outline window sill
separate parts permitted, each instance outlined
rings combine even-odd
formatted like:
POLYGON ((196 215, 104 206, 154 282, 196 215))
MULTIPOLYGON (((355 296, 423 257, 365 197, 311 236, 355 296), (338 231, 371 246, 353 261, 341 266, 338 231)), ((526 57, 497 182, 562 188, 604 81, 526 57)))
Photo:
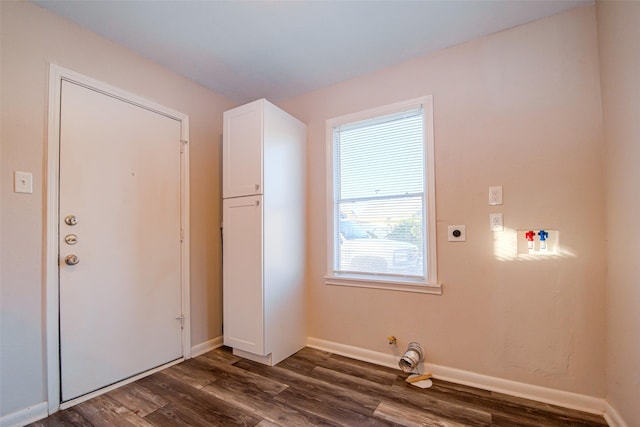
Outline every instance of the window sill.
POLYGON ((355 287, 389 290, 427 294, 442 295, 442 286, 438 283, 399 281, 369 278, 355 276, 325 276, 325 284, 329 285, 355 287))

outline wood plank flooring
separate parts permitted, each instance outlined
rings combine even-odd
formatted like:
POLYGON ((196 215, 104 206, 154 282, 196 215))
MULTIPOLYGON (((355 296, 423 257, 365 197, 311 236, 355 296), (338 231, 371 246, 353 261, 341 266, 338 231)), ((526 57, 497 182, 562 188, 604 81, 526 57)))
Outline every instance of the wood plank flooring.
POLYGON ((31 424, 35 427, 54 426, 260 426, 439 426, 443 427, 478 426, 607 426, 603 417, 438 380, 428 389, 421 389, 405 383, 406 375, 400 371, 306 348, 274 367, 269 367, 234 356, 229 349, 224 347, 184 362, 31 424))

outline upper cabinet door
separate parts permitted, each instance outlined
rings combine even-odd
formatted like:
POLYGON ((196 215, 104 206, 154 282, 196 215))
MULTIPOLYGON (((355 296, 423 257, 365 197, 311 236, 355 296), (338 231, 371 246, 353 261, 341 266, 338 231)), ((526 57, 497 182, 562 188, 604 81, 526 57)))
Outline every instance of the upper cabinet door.
POLYGON ((259 100, 228 111, 224 112, 223 155, 223 198, 262 194, 263 190, 263 100, 259 100))

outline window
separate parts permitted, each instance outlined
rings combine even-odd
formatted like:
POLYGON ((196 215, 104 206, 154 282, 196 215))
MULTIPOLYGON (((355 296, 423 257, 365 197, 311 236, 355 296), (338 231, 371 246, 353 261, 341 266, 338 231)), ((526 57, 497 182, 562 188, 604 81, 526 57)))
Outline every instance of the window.
POLYGON ((328 179, 328 271, 326 279, 327 284, 393 289, 429 293, 442 293, 436 277, 434 181, 432 97, 430 96, 341 117, 327 121, 328 179))

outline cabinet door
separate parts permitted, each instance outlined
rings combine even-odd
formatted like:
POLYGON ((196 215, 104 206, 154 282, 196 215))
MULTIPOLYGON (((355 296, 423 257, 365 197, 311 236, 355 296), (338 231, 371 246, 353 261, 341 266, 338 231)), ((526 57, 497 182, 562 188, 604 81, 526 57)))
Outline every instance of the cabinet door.
POLYGON ((264 356, 264 315, 263 292, 263 209, 262 196, 251 196, 223 200, 223 284, 224 344, 231 347, 264 356))
POLYGON ((263 146, 262 142, 263 134, 263 103, 261 100, 224 112, 223 149, 223 197, 226 198, 259 194, 263 194, 263 146))

